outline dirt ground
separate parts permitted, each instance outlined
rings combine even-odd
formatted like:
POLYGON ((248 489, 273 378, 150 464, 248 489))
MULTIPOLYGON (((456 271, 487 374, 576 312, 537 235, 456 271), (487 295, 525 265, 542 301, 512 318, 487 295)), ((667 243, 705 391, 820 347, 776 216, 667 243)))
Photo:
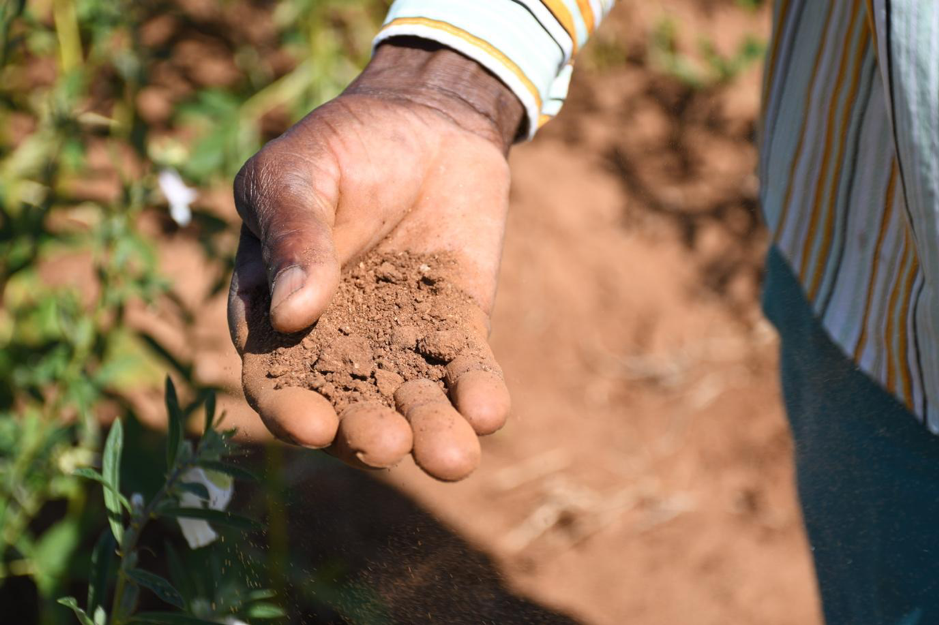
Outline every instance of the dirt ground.
MULTIPOLYGON (((291 550, 303 554, 292 575, 316 579, 334 559, 345 556, 345 576, 387 603, 402 622, 579 622, 593 624, 811 624, 820 622, 812 569, 793 486, 791 444, 780 401, 775 334, 759 314, 758 285, 765 240, 757 218, 754 141, 759 110, 760 68, 756 65, 731 84, 698 91, 649 69, 647 49, 652 26, 667 13, 684 25, 691 48, 698 33, 720 33, 718 48, 732 50, 746 33, 768 37, 768 10, 745 14, 732 1, 631 3, 618 8, 593 45, 618 45, 623 57, 614 62, 584 62, 564 112, 533 141, 512 151, 512 206, 491 341, 513 394, 513 416, 507 428, 483 441, 483 466, 465 483, 445 484, 428 480, 409 460, 390 472, 365 476, 303 454, 288 454, 285 487, 295 495, 288 515, 291 550)), ((239 365, 224 328, 224 300, 218 297, 204 311, 194 336, 174 335, 171 324, 147 317, 151 329, 195 356, 199 378, 237 389, 239 365)), ((199 256, 196 242, 181 235, 165 242, 166 271, 181 278, 177 287, 183 299, 196 302, 212 278, 191 271, 199 256)), ((221 402, 246 432, 261 435, 260 423, 235 395, 221 402)), ((357 619, 328 599, 336 613, 297 607, 313 622, 357 619)), ((233 216, 230 200, 221 192, 213 201, 233 216)))

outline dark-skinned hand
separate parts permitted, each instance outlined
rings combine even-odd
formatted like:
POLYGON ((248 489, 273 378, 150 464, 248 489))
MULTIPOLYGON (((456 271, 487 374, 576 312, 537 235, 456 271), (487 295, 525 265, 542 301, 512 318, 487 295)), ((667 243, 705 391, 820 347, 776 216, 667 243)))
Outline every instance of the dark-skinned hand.
POLYGON ((469 58, 426 42, 397 40, 381 45, 366 69, 340 96, 316 109, 249 160, 235 180, 235 202, 244 223, 229 298, 229 322, 232 338, 242 358, 245 396, 275 437, 310 448, 322 448, 355 466, 380 468, 393 465, 412 450, 419 465, 436 479, 457 480, 469 474, 480 462, 479 436, 499 430, 509 413, 509 395, 487 348, 478 357, 486 363, 455 363, 450 371, 447 394, 425 381, 409 381, 396 394, 397 411, 373 404, 349 407, 339 416, 327 400, 311 390, 296 388, 275 389, 263 370, 263 356, 252 340, 251 312, 269 305, 269 323, 277 332, 294 333, 310 327, 326 309, 337 288, 342 268, 372 250, 454 254, 459 268, 454 282, 474 299, 479 311, 465 320, 466 329, 486 346, 505 226, 510 175, 506 155, 522 116, 522 105, 504 85, 469 58))

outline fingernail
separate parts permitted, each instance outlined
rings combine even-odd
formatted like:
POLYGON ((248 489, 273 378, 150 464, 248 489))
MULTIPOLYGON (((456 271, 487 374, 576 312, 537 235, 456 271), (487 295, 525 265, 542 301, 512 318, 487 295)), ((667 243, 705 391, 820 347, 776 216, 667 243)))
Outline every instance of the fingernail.
POLYGON ((306 282, 306 275, 302 268, 298 266, 291 266, 278 273, 274 280, 271 298, 271 309, 273 310, 287 299, 295 292, 304 286, 306 282))

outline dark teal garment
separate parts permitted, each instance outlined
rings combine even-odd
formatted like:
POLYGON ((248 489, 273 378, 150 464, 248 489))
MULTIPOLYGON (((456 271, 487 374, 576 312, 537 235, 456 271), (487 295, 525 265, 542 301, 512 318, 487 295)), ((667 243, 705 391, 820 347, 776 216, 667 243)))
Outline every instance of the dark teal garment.
POLYGON ((816 568, 827 625, 887 624, 892 625, 939 625, 939 438, 928 431, 910 412, 863 372, 832 342, 817 321, 789 265, 776 250, 769 251, 763 299, 764 310, 781 335, 781 370, 784 399, 794 438, 798 491, 816 568))

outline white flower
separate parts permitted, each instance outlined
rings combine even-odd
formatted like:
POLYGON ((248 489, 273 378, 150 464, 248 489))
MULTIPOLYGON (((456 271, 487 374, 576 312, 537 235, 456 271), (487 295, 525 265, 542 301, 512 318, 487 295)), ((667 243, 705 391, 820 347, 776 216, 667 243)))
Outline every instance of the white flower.
MULTIPOLYGON (((206 471, 201 468, 191 468, 182 477, 182 481, 201 484, 206 488, 209 494, 208 501, 191 492, 183 492, 180 498, 180 506, 192 508, 208 508, 221 511, 225 509, 230 501, 233 493, 233 481, 230 476, 214 471, 206 471)), ((177 519, 185 539, 191 548, 195 549, 206 546, 216 540, 217 535, 207 521, 199 519, 179 518, 177 519)))
POLYGON ((176 169, 168 168, 160 171, 158 178, 158 184, 170 207, 170 214, 172 218, 179 226, 184 227, 191 222, 192 215, 190 205, 196 199, 198 194, 195 189, 186 186, 176 169))
POLYGON ((237 619, 237 618, 229 616, 224 621, 224 625, 249 625, 243 621, 237 619))

